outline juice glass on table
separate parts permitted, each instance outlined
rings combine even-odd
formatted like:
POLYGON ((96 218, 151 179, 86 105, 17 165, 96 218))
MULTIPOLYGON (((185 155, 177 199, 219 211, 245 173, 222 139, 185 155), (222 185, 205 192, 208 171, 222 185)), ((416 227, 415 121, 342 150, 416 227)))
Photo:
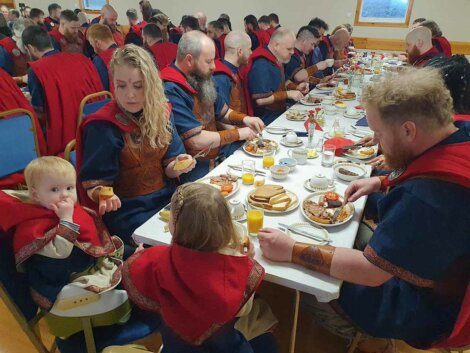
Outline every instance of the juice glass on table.
POLYGON ((251 160, 245 160, 243 161, 242 162, 242 180, 243 184, 250 185, 254 184, 255 172, 255 162, 251 160))
POLYGON ((263 153, 263 168, 268 169, 275 164, 275 157, 274 159, 275 152, 274 148, 268 147, 266 147, 263 153))
POLYGON ((263 222, 264 214, 263 210, 259 209, 251 209, 247 211, 247 224, 248 232, 251 236, 255 236, 258 234, 259 230, 263 228, 263 222))

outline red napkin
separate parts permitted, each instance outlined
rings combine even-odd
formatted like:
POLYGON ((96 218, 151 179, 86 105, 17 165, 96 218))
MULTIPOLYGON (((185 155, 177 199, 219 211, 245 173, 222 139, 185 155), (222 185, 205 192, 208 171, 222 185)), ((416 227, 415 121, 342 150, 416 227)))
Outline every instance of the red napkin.
POLYGON ((339 137, 336 137, 329 139, 324 142, 324 145, 334 145, 336 149, 335 154, 336 156, 340 156, 346 151, 342 149, 342 147, 347 146, 354 144, 355 143, 351 140, 346 138, 339 137))
MULTIPOLYGON (((315 130, 322 131, 323 131, 322 127, 316 122, 315 123, 315 130)), ((304 122, 304 126, 307 132, 308 132, 309 118, 304 122)), ((315 111, 317 111, 321 110, 321 108, 316 106, 315 111)), ((315 112, 312 110, 308 112, 311 113, 315 112)))

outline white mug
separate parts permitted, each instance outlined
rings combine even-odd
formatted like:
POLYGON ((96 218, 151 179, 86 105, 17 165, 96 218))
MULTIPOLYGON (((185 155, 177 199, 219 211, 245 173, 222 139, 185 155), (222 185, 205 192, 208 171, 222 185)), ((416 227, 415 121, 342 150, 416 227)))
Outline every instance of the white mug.
POLYGON ((288 152, 289 157, 296 159, 298 164, 302 165, 307 163, 307 159, 308 151, 306 148, 297 148, 295 149, 290 149, 288 152))
POLYGON ((244 206, 239 200, 230 200, 229 203, 229 207, 232 219, 238 219, 242 217, 245 211, 244 206))

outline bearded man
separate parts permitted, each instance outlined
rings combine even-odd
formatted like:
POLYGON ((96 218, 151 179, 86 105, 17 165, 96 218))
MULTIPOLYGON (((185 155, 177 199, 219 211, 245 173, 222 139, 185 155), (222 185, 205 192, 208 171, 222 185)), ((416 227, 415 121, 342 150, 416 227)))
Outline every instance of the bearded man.
POLYGON ((432 39, 432 34, 431 30, 425 27, 417 27, 409 32, 406 37, 406 51, 408 59, 409 64, 416 67, 421 67, 425 66, 427 62, 431 59, 435 57, 441 56, 438 50, 433 46, 432 39))
POLYGON ((77 16, 72 10, 65 10, 61 12, 60 19, 60 24, 57 30, 50 31, 49 34, 52 40, 53 48, 58 51, 72 53, 80 53, 85 54, 85 44, 86 40, 80 30, 80 24, 77 16))
POLYGON ((211 38, 199 31, 191 31, 184 34, 179 42, 176 62, 161 71, 161 77, 164 82, 165 92, 172 106, 176 128, 185 145, 187 152, 193 156, 204 150, 210 150, 206 156, 199 159, 196 168, 189 174, 189 180, 193 181, 207 174, 215 165, 221 147, 240 140, 253 139, 257 133, 261 131, 264 126, 260 119, 230 109, 221 96, 218 95, 212 77, 215 67, 214 59, 215 55, 215 47, 211 38), (245 125, 247 126, 218 131, 217 122, 236 125, 245 125))
POLYGON ((387 164, 396 170, 386 177, 374 177, 352 182, 344 194, 345 199, 352 202, 365 195, 387 189, 387 193, 378 204, 379 222, 368 245, 363 252, 353 249, 299 243, 276 229, 262 229, 259 234, 260 246, 266 258, 276 261, 292 262, 334 278, 344 281, 339 298, 333 305, 337 310, 333 311, 329 304, 320 304, 311 296, 304 297, 304 303, 323 319, 325 326, 346 338, 353 338, 357 329, 375 337, 399 339, 424 350, 450 336, 457 319, 470 278, 470 220, 468 213, 470 194, 470 121, 453 121, 452 98, 437 70, 425 69, 411 69, 366 87, 363 96, 368 123, 385 156, 387 164))

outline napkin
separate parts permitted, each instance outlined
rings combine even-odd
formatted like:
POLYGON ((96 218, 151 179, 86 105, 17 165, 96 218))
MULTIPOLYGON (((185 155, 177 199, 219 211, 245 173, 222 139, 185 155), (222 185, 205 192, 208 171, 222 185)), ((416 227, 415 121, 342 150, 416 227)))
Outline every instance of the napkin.
POLYGON ((342 147, 347 146, 353 145, 355 143, 351 140, 346 138, 340 137, 336 137, 329 139, 324 142, 324 145, 334 145, 336 149, 335 154, 336 156, 340 156, 346 151, 342 149, 342 147))
POLYGON ((355 126, 368 127, 368 123, 365 115, 364 117, 363 117, 356 122, 355 126))
MULTIPOLYGON (((323 131, 322 127, 316 122, 315 123, 315 130, 322 131, 323 131)), ((308 119, 304 122, 304 126, 306 130, 307 131, 308 131, 309 119, 308 119)))

